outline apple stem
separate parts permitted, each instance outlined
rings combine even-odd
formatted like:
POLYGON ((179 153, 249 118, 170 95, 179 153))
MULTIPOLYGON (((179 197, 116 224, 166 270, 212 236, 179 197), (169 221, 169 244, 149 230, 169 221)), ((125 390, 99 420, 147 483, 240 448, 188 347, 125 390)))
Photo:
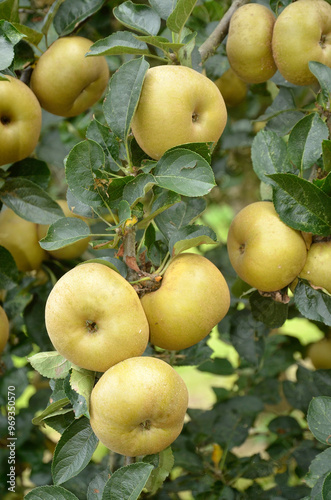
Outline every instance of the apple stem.
MULTIPOLYGON (((132 258, 136 259, 136 231, 134 226, 127 228, 123 237, 123 260, 126 265, 128 259, 132 258)), ((140 278, 137 272, 129 266, 128 267, 127 280, 131 282, 140 278)))
POLYGON ((124 463, 124 465, 129 465, 135 463, 135 457, 133 457, 125 456, 124 463))

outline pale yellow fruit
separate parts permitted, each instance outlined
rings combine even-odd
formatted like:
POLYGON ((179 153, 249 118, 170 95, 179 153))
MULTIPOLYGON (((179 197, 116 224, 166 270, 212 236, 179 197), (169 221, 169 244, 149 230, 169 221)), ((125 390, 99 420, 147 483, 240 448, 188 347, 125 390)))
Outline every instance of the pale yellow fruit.
POLYGON ((102 443, 111 450, 117 453, 128 456, 136 456, 154 454, 159 452, 168 447, 178 436, 182 429, 188 403, 188 392, 185 383, 175 370, 168 364, 160 359, 149 357, 135 357, 121 362, 112 367, 104 373, 92 391, 90 403, 90 420, 93 431, 102 443))
POLYGON ((317 61, 331 68, 331 5, 327 2, 323 0, 300 0, 288 5, 281 13, 277 19, 274 28, 272 43, 273 55, 278 68, 280 72, 286 80, 294 84, 303 86, 312 84, 317 81, 315 77, 311 72, 308 65, 308 61, 317 61))
POLYGON ((0 80, 0 165, 3 165, 19 161, 29 156, 34 150, 38 142, 40 134, 42 121, 41 107, 37 99, 34 94, 27 85, 18 79, 6 75, 9 81, 5 80, 0 80))
POLYGON ((316 369, 331 369, 331 339, 327 338, 324 338, 314 343, 309 346, 308 351, 308 357, 310 358, 313 365, 316 369))
POLYGON ((141 300, 145 312, 150 326, 150 343, 165 349, 176 350, 184 349, 197 343, 208 335, 214 326, 220 322, 228 311, 230 303, 230 293, 226 282, 222 274, 216 266, 206 258, 200 255, 188 253, 183 253, 176 257, 170 264, 164 275, 160 288, 153 292, 145 294, 141 300))
POLYGON ((235 217, 230 226, 227 241, 228 252, 231 263, 240 278, 250 285, 262 291, 271 292, 279 290, 288 285, 299 275, 306 261, 307 253, 305 242, 300 232, 289 227, 281 221, 272 203, 265 201, 252 203, 241 210, 235 217))
POLYGON ((147 320, 137 294, 129 283, 119 274, 105 265, 97 263, 84 263, 72 269, 62 276, 53 288, 46 302, 45 317, 47 332, 56 350, 71 362, 83 368, 103 372, 115 364, 129 357, 142 355, 147 345, 149 332, 147 320))
POLYGON ((159 159, 168 149, 182 144, 202 142, 217 142, 225 127, 227 119, 226 107, 222 96, 215 84, 205 76, 190 68, 182 66, 169 66, 151 67, 146 74, 140 99, 132 123, 132 131, 140 147, 153 159, 159 159))
MULTIPOLYGON (((57 250, 51 250, 47 252, 57 259, 62 260, 66 260, 78 258, 80 256, 85 252, 88 247, 88 245, 91 237, 87 237, 83 239, 57 250)), ((60 206, 63 212, 65 217, 75 217, 84 220, 84 218, 74 214, 69 208, 66 200, 57 200, 57 202, 60 206)), ((47 225, 38 225, 38 234, 39 240, 45 237, 47 233, 49 226, 47 225)))
POLYGON ((321 242, 313 243, 308 251, 306 263, 299 276, 301 278, 308 280, 313 285, 317 287, 321 287, 328 291, 331 295, 331 241, 321 242))
POLYGON ((226 50, 229 62, 234 72, 244 81, 248 83, 261 83, 266 81, 272 77, 277 70, 272 53, 272 36, 275 17, 272 11, 261 4, 251 3, 237 9, 231 18, 226 46, 226 50))
POLYGON ((7 208, 1 211, 0 216, 0 245, 6 248, 12 255, 16 263, 17 267, 20 271, 29 271, 39 269, 43 260, 46 258, 46 254, 39 244, 37 230, 37 224, 26 220, 18 216, 13 210, 7 208))
POLYGON ((230 68, 224 72, 222 76, 218 78, 215 82, 221 93, 227 107, 234 107, 241 103, 245 98, 247 94, 247 86, 245 82, 239 78, 235 72, 230 68))
POLYGON ((6 345, 9 337, 9 323, 7 315, 3 308, 0 305, 0 355, 4 350, 6 345))
POLYGON ((103 94, 107 86, 109 78, 109 71, 106 59, 102 56, 85 57, 93 42, 83 37, 72 36, 57 39, 44 53, 40 58, 31 76, 31 88, 37 97, 42 108, 56 115, 67 117, 75 116, 85 111, 99 100, 103 94))

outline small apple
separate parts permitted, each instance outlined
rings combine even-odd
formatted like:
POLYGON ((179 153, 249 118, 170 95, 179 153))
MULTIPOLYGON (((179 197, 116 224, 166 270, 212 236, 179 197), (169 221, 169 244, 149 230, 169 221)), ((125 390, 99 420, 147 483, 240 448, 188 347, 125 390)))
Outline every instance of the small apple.
POLYGON ((158 290, 146 294, 140 299, 147 317, 150 328, 150 343, 165 349, 176 350, 184 349, 197 343, 208 335, 214 326, 220 322, 228 311, 230 303, 230 293, 226 282, 222 274, 214 264, 203 256, 191 253, 183 253, 174 258, 165 272, 164 277, 158 290))
POLYGON ((311 361, 313 365, 316 369, 331 369, 331 339, 326 337, 310 345, 308 348, 307 354, 311 361))
POLYGON ((222 95, 224 100, 227 107, 234 107, 241 103, 245 98, 247 94, 247 84, 237 76, 237 74, 230 68, 224 72, 221 77, 215 80, 215 84, 219 89, 222 95))
POLYGON ((307 257, 306 244, 300 232, 289 227, 281 221, 274 207, 272 202, 263 201, 252 203, 241 210, 235 217, 230 226, 227 241, 228 252, 231 263, 240 278, 250 285, 262 291, 269 292, 277 291, 290 284, 299 274, 303 268, 307 257))
POLYGON ((41 130, 42 118, 41 107, 36 97, 27 85, 18 79, 7 75, 5 75, 8 80, 0 80, 0 165, 3 165, 19 161, 29 156, 34 150, 38 142, 41 130))
POLYGON ((56 350, 71 362, 85 369, 103 372, 120 361, 129 357, 142 355, 148 343, 149 329, 146 317, 137 295, 132 286, 117 272, 105 265, 97 263, 84 263, 77 266, 66 273, 58 280, 48 297, 45 310, 45 319, 47 332, 56 350))
POLYGON ((168 363, 156 358, 144 356, 127 359, 108 369, 101 377, 91 392, 90 407, 90 420, 93 431, 102 443, 112 451, 127 456, 137 456, 155 454, 168 447, 178 436, 182 429, 188 404, 188 392, 185 383, 176 371, 168 363))
POLYGON ((206 142, 217 142, 225 127, 227 119, 227 111, 222 95, 214 83, 207 77, 188 67, 166 65, 151 68, 147 71, 138 105, 132 123, 132 132, 140 147, 152 158, 157 160, 170 148, 187 143, 206 142))
POLYGON ((12 255, 16 263, 17 267, 20 271, 27 271, 36 270, 40 268, 42 262, 46 257, 46 253, 39 245, 37 229, 37 224, 26 220, 18 216, 13 210, 7 208, 0 211, 0 245, 6 248, 12 255))
POLYGON ((230 65, 239 78, 248 83, 261 83, 266 81, 274 75, 277 69, 272 53, 272 38, 273 28, 275 21, 275 16, 272 11, 263 5, 255 3, 240 6, 231 17, 226 45, 226 51, 230 65))
POLYGON ((321 287, 331 294, 331 240, 329 241, 324 241, 313 243, 309 248, 305 265, 299 275, 299 277, 308 280, 313 285, 317 287, 321 287))
POLYGON ((42 108, 56 115, 67 117, 75 116, 85 111, 99 100, 103 94, 107 86, 109 78, 109 71, 106 59, 102 56, 85 57, 93 42, 83 37, 72 36, 60 38, 53 42, 40 58, 32 72, 30 86, 40 102, 42 108))
POLYGON ((8 318, 4 310, 0 305, 0 355, 4 350, 6 345, 9 337, 9 323, 8 318))
POLYGON ((312 84, 317 82, 316 78, 311 72, 308 65, 309 61, 317 61, 331 68, 331 6, 327 1, 321 0, 300 0, 287 5, 277 19, 274 28, 272 42, 273 55, 279 71, 286 80, 293 84, 303 86, 312 84))

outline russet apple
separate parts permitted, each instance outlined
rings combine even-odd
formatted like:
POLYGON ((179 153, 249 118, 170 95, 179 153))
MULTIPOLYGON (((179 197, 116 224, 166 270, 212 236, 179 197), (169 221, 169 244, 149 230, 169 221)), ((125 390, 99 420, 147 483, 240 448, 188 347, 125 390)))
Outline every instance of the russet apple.
POLYGON ((124 360, 107 370, 101 377, 91 392, 90 407, 90 420, 93 431, 102 443, 112 451, 127 456, 136 456, 154 454, 159 452, 168 447, 178 436, 182 429, 188 403, 188 392, 185 383, 176 371, 168 363, 156 358, 144 356, 124 360))
POLYGON ((331 294, 331 241, 320 241, 312 244, 309 248, 305 265, 299 275, 299 277, 308 280, 312 285, 323 288, 331 294))
POLYGON ((219 89, 222 95, 224 100, 227 107, 234 107, 241 103, 245 98, 247 94, 247 84, 237 76, 231 67, 223 73, 219 78, 215 80, 215 84, 219 89))
POLYGON ((316 369, 331 369, 331 339, 326 337, 310 345, 308 348, 307 354, 311 361, 313 365, 316 369))
POLYGON ((188 67, 180 66, 165 65, 151 68, 146 73, 139 102, 132 123, 132 132, 140 147, 152 158, 157 160, 170 148, 187 143, 206 142, 216 143, 220 137, 225 127, 227 119, 227 111, 222 95, 214 83, 207 77, 188 67))
POLYGON ((7 315, 3 308, 3 307, 0 306, 0 355, 4 350, 8 340, 9 336, 9 323, 7 315))

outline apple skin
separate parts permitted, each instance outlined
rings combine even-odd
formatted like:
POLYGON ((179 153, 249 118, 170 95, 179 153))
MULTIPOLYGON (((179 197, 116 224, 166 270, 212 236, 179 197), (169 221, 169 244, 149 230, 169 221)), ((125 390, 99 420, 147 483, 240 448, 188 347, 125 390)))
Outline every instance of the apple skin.
POLYGON ((312 285, 324 288, 327 292, 331 294, 331 241, 326 241, 322 242, 317 242, 312 244, 308 250, 307 259, 304 267, 298 277, 308 280, 312 285))
POLYGON ((207 77, 190 68, 182 66, 165 66, 152 67, 147 71, 138 105, 132 121, 132 132, 140 147, 152 158, 157 160, 170 148, 187 143, 208 142, 217 142, 224 130, 227 119, 227 112, 223 97, 214 83, 207 77))
POLYGON ((220 322, 228 311, 230 304, 230 295, 228 286, 222 274, 214 264, 203 256, 191 253, 182 253, 171 262, 165 273, 159 289, 146 294, 140 299, 147 317, 150 328, 150 342, 154 345, 165 349, 174 350, 184 349, 197 343, 208 335, 214 326, 220 322))
POLYGON ((272 11, 263 5, 253 3, 241 6, 236 10, 231 19, 229 29, 226 45, 226 51, 230 65, 239 78, 248 83, 261 83, 267 81, 276 73, 277 69, 272 53, 272 36, 275 17, 272 11))
POLYGON ((313 365, 316 369, 331 369, 331 338, 324 338, 310 345, 308 348, 307 354, 311 361, 313 365))
POLYGON ((0 355, 4 350, 6 345, 9 337, 9 323, 8 318, 4 310, 0 305, 0 355))
POLYGON ((40 268, 42 261, 46 259, 46 253, 39 245, 37 229, 37 224, 19 217, 13 210, 7 208, 0 212, 0 245, 6 248, 12 255, 16 263, 17 267, 20 271, 27 271, 36 270, 40 268))
POLYGON ((214 82, 220 91, 227 107, 234 107, 241 103, 245 98, 247 94, 247 86, 245 82, 239 78, 235 72, 230 68, 229 68, 214 82))
POLYGON ((107 62, 104 56, 85 57, 93 42, 83 37, 74 36, 60 38, 53 42, 40 58, 32 72, 30 86, 37 97, 42 108, 56 115, 67 117, 76 116, 87 110, 101 98, 107 86, 109 78, 109 71, 107 62))
POLYGON ((16 78, 6 75, 7 80, 0 80, 0 165, 3 165, 19 161, 29 156, 34 150, 38 142, 40 134, 42 121, 42 114, 40 105, 35 95, 25 83, 16 78))
POLYGON ((70 270, 59 279, 50 293, 46 302, 45 315, 46 328, 51 341, 57 351, 70 361, 85 369, 103 372, 113 365, 129 357, 142 355, 147 345, 149 334, 149 329, 147 320, 137 294, 129 283, 118 273, 105 265, 97 263, 83 263, 70 270))
POLYGON ((307 257, 306 245, 301 233, 285 225, 280 219, 274 207, 272 202, 263 201, 251 203, 241 210, 235 217, 230 225, 227 242, 228 252, 231 263, 238 276, 251 286, 266 292, 271 292, 279 290, 288 285, 297 277, 303 268, 307 257))
POLYGON ((169 446, 178 436, 182 429, 188 404, 188 392, 185 383, 176 371, 168 363, 156 358, 144 356, 124 360, 112 367, 103 374, 91 392, 90 407, 90 423, 95 434, 104 445, 114 452, 127 456, 138 456, 158 453, 169 446))
POLYGON ((272 43, 273 55, 279 71, 286 80, 293 84, 301 86, 309 85, 317 82, 315 76, 309 71, 308 61, 317 61, 331 68, 331 5, 323 0, 300 0, 286 6, 277 19, 274 28, 272 43))

